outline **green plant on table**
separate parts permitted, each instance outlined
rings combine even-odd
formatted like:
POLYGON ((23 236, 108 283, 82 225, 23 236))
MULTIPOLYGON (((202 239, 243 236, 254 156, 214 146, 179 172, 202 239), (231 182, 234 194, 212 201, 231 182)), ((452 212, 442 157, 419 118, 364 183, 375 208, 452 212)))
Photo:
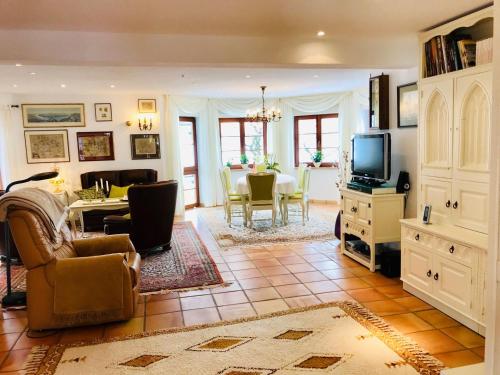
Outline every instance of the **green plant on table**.
POLYGON ((311 155, 311 160, 312 158, 313 163, 321 163, 321 162, 323 159, 323 155, 321 151, 316 151, 315 153, 311 155))
POLYGON ((265 156, 264 161, 265 166, 266 164, 266 169, 268 170, 272 170, 278 173, 281 173, 280 166, 280 165, 278 162, 277 163, 273 154, 269 154, 265 156))

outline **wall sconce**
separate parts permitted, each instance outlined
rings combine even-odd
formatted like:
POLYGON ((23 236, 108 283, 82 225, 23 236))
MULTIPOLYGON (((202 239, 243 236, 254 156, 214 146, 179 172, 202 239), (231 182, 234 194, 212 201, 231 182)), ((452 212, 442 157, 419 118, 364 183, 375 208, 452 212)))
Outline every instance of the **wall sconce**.
MULTIPOLYGON (((152 130, 153 124, 152 122, 153 118, 153 114, 139 114, 138 117, 138 126, 139 130, 143 131, 147 131, 152 130)), ((126 125, 130 127, 130 126, 134 125, 132 121, 126 121, 126 125)))

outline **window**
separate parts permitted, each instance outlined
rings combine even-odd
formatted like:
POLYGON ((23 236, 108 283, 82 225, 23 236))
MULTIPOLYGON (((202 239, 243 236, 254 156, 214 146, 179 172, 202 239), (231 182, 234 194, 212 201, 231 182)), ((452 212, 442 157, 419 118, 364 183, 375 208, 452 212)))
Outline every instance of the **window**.
POLYGON ((307 163, 312 166, 312 155, 317 151, 321 151, 323 154, 322 166, 326 167, 337 166, 339 161, 339 149, 340 143, 338 118, 338 114, 326 114, 324 115, 317 115, 295 116, 294 121, 295 166, 298 167, 300 163, 307 163))
POLYGON ((185 207, 188 208, 199 206, 199 181, 198 170, 197 149, 196 126, 196 119, 193 117, 179 117, 179 125, 180 145, 182 150, 181 159, 184 171, 183 182, 185 207))
POLYGON ((224 165, 229 161, 233 167, 240 168, 240 156, 245 153, 248 158, 250 163, 254 162, 256 158, 262 157, 267 154, 267 126, 261 122, 252 122, 248 121, 244 118, 219 118, 221 145, 221 160, 224 165))

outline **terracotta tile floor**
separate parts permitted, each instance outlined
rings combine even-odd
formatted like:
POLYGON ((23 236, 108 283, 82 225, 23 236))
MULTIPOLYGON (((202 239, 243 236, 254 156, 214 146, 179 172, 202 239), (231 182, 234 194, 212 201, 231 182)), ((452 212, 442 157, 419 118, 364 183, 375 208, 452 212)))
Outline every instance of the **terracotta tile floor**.
POLYGON ((459 323, 403 290, 399 279, 389 279, 378 273, 374 274, 350 259, 339 254, 339 241, 315 242, 293 245, 283 244, 219 251, 217 244, 208 230, 199 219, 195 209, 187 212, 186 219, 192 221, 209 249, 224 279, 234 283, 229 287, 189 292, 154 295, 141 298, 136 317, 126 322, 82 328, 62 330, 48 337, 35 339, 26 336, 26 311, 3 311, 0 323, 0 373, 17 374, 33 345, 77 342, 83 340, 121 336, 141 332, 257 315, 291 308, 347 299, 354 299, 385 319, 394 327, 414 340, 451 368, 483 361, 484 349, 484 339, 459 323))

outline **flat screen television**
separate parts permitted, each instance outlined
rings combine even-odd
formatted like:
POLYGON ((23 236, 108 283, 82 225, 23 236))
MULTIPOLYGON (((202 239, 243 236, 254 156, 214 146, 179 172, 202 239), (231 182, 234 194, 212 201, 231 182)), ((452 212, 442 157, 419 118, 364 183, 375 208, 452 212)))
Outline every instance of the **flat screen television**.
POLYGON ((383 182, 390 180, 391 166, 391 142, 390 133, 377 133, 375 134, 356 134, 352 139, 352 149, 351 172, 355 181, 365 181, 369 183, 383 182))

